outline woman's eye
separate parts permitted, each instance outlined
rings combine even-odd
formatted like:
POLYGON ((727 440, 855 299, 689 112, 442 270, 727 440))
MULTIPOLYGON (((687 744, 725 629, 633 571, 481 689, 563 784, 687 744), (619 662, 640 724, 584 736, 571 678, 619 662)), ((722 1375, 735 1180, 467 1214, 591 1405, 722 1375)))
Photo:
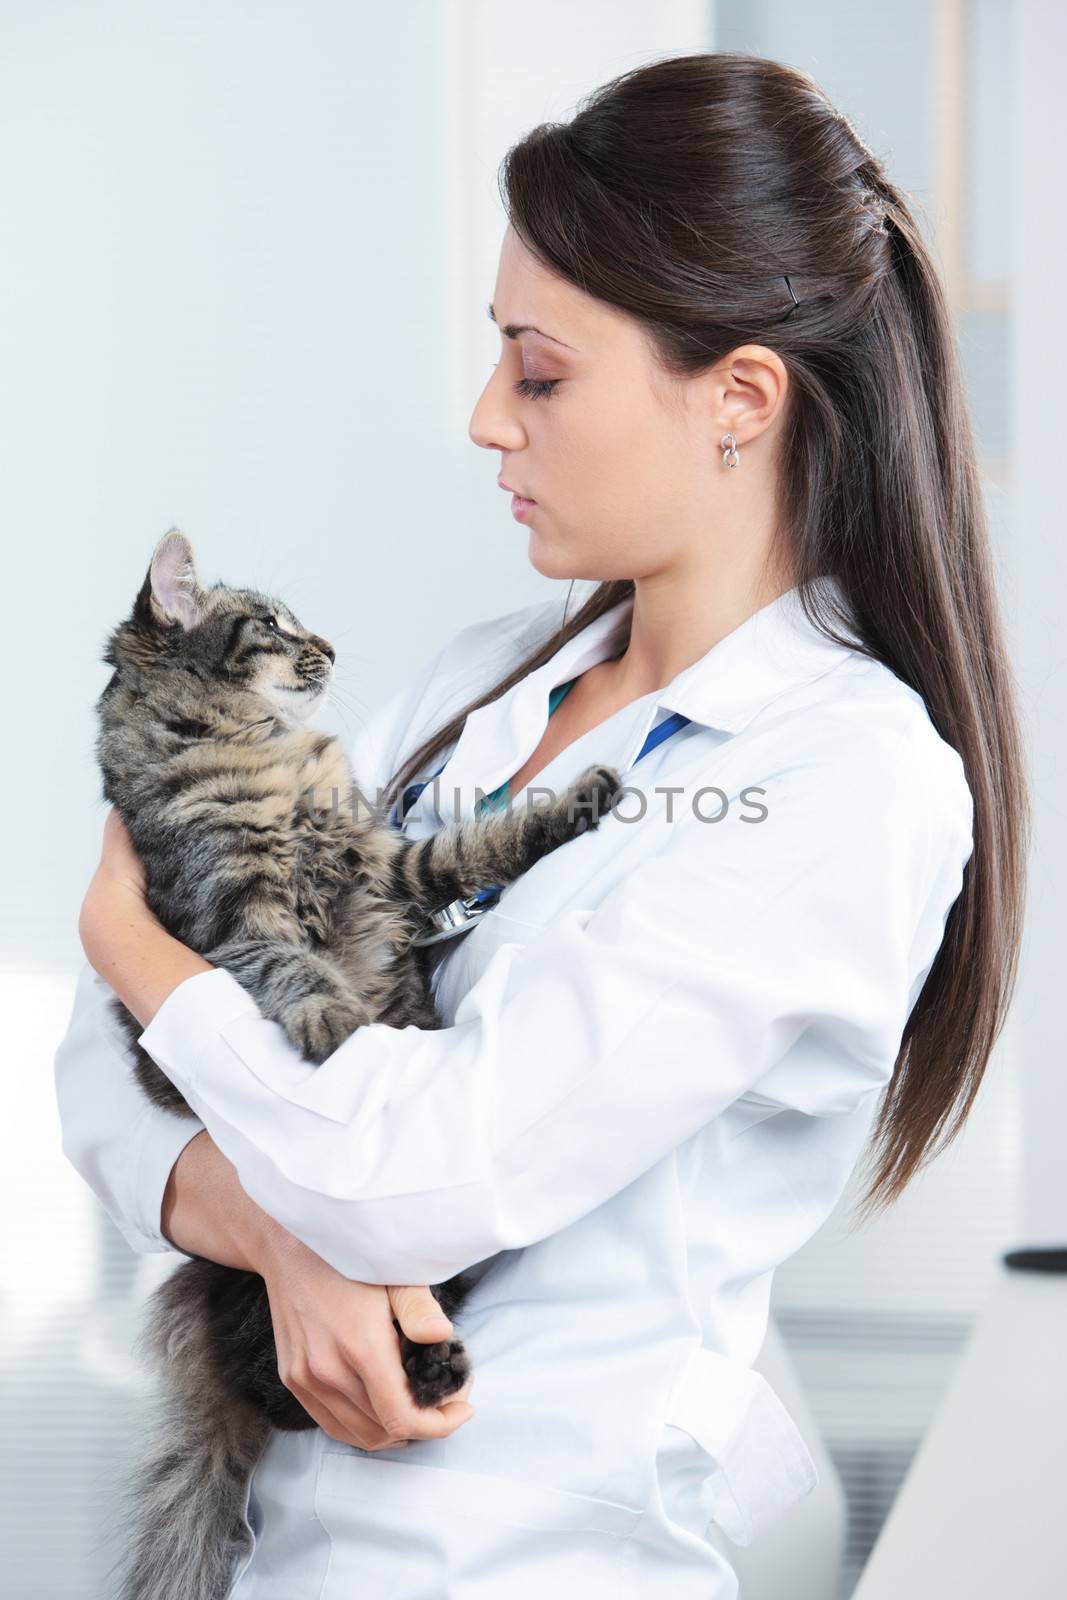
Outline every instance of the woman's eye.
POLYGON ((515 391, 528 399, 537 399, 550 395, 561 380, 535 380, 528 378, 523 378, 514 384, 515 391))

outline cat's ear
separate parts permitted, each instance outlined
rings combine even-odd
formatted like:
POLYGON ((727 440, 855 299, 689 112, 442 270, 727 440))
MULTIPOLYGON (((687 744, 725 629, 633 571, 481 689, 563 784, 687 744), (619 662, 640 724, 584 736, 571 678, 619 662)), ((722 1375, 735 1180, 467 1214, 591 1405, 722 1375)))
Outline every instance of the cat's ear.
POLYGON ((154 551, 145 581, 137 600, 137 609, 144 619, 166 626, 179 623, 187 632, 199 624, 204 614, 204 593, 199 582, 190 541, 178 528, 172 528, 161 538, 154 551))

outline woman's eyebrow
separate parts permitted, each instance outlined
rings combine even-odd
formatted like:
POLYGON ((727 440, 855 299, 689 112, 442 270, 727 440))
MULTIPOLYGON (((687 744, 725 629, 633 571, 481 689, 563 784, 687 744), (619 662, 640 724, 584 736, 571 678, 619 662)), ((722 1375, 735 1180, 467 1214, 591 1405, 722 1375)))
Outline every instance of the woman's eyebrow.
MULTIPOLYGON (((518 325, 509 323, 504 325, 501 330, 507 338, 514 340, 523 333, 532 332, 555 343, 559 344, 565 349, 576 349, 562 341, 532 325, 518 325)), ((487 313, 491 321, 496 322, 495 310, 491 302, 487 308, 487 313)))

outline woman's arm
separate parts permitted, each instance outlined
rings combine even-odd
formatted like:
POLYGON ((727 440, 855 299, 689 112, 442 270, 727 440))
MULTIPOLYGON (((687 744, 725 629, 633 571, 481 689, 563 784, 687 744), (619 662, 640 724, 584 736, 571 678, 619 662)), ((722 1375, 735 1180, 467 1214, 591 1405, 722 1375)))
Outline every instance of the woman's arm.
MULTIPOLYGON (((336 1269, 363 1282, 442 1281, 476 1262, 551 1235, 605 1202, 750 1090, 809 1115, 847 1113, 889 1082, 906 1019, 937 950, 971 850, 971 801, 959 757, 933 735, 827 717, 777 734, 761 755, 769 770, 764 822, 711 824, 687 810, 673 822, 649 818, 643 825, 665 829, 665 842, 630 869, 593 911, 574 907, 523 945, 502 943, 446 1028, 362 1026, 319 1066, 310 1067, 225 969, 196 973, 174 988, 141 1037, 142 1045, 192 1105, 254 1199, 336 1269)), ((715 779, 732 798, 752 782, 759 745, 718 754, 715 779)), ((599 834, 565 847, 596 850, 599 834)))
POLYGON ((272 1229, 281 1229, 242 1189, 235 1168, 222 1154, 203 1128, 184 1147, 170 1172, 164 1192, 161 1210, 161 1231, 177 1250, 236 1268, 259 1271, 259 1262, 265 1258, 266 1237, 272 1229))
POLYGON ((174 1248, 161 1232, 161 1206, 166 1179, 182 1149, 204 1126, 198 1117, 173 1114, 148 1100, 134 1076, 135 1056, 115 1010, 113 993, 86 961, 77 978, 69 1022, 54 1055, 54 1083, 63 1152, 101 1204, 132 1250, 139 1252, 164 1252, 174 1248))
POLYGON ((170 993, 189 975, 217 970, 201 956, 170 935, 149 909, 145 899, 146 873, 118 809, 111 807, 105 821, 101 858, 83 901, 77 927, 89 963, 145 1027, 170 993))

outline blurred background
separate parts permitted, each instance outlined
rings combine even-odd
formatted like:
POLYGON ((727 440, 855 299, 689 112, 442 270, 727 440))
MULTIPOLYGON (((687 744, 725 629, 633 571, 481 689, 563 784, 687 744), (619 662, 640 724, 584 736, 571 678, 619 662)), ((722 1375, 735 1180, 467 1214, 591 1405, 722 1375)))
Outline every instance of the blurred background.
MULTIPOLYGON (((137 1426, 144 1381, 130 1353, 142 1298, 174 1267, 173 1255, 135 1256, 62 1154, 51 1072, 82 958, 76 915, 98 855, 104 816, 92 746, 104 637, 131 605, 158 536, 175 523, 192 538, 202 576, 273 591, 338 647, 343 700, 320 719, 344 737, 457 628, 550 595, 494 481, 499 458, 472 445, 466 427, 500 343, 486 316, 504 224, 495 171, 509 144, 537 122, 571 116, 579 97, 613 74, 662 55, 723 48, 770 56, 810 71, 910 195, 941 267, 956 320, 1030 738, 1041 728, 1041 805, 1052 819, 1063 694, 1053 490, 1064 265, 1062 206, 1064 9, 1052 0, 897 0, 896 4, 602 0, 319 0, 285 3, 5 0, 0 3, 0 520, 4 542, 9 684, 0 970, 8 1037, 0 1206, 0 1496, 6 1600, 109 1600, 109 1493, 137 1426)), ((1063 1130, 1061 1097, 1036 1118, 1026 1096, 1057 1064, 1056 983, 1044 942, 1034 935, 1022 992, 965 1133, 885 1218, 860 1230, 850 1214, 859 1179, 817 1238, 779 1273, 765 1367, 818 1452, 824 1483, 756 1548, 734 1552, 749 1600, 897 1600, 905 1572, 912 1596, 964 1593, 949 1517, 953 1414, 982 1417, 990 1374, 1014 1396, 1063 1304, 1040 1298, 1028 1306, 1028 1348, 985 1350, 985 1329, 1007 1290, 1002 1253, 1022 1243, 1055 1243, 1060 1220, 1026 1186, 1063 1130)), ((1004 1442, 988 1431, 971 1440, 967 1500, 974 1539, 1027 1545, 1034 1503, 1003 1498, 987 1524, 979 1496, 1005 1475, 1004 1442)), ((1044 1558, 1016 1588, 1030 1600, 1067 1591, 1044 1558)), ((1061 863, 1050 845, 1035 916, 1051 920, 1061 863)), ((965 1575, 968 1595, 1005 1593, 965 1575)))

